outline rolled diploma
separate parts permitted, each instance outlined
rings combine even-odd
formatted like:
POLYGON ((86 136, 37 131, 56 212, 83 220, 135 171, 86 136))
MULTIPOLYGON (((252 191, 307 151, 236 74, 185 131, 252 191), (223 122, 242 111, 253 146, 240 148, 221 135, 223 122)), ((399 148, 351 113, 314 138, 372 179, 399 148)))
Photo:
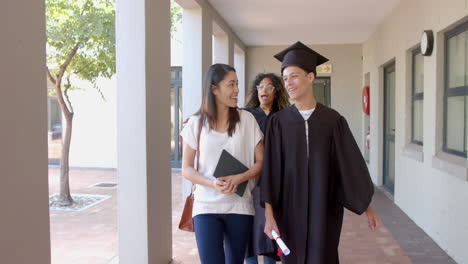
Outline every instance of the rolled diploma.
POLYGON ((286 256, 290 254, 290 250, 289 249, 284 242, 279 236, 274 229, 273 231, 272 229, 272 234, 279 247, 280 247, 282 251, 286 256))

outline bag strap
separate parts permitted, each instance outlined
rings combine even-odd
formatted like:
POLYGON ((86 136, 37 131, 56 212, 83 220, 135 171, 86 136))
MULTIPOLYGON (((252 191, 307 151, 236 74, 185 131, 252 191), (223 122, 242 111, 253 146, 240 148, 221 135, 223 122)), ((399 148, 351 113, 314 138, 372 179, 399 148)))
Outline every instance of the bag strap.
POLYGON ((200 143, 201 133, 203 121, 201 116, 200 115, 198 127, 197 144, 197 164, 196 169, 198 172, 199 168, 199 164, 200 150, 200 143))
MULTIPOLYGON (((197 144, 196 156, 197 162, 195 170, 196 169, 197 172, 199 170, 199 166, 200 148, 200 142, 202 127, 203 121, 201 116, 200 115, 198 127, 197 144)), ((196 188, 196 185, 192 183, 191 194, 192 198, 194 193, 194 192, 196 188)))

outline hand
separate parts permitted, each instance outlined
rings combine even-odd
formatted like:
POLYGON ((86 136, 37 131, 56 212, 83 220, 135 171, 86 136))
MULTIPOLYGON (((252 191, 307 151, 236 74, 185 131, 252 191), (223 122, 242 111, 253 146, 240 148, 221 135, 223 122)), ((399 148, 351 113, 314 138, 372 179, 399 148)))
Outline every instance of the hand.
POLYGON ((238 174, 236 175, 232 175, 221 177, 218 178, 218 180, 227 182, 228 183, 234 185, 238 185, 244 181, 242 177, 242 174, 238 174))
POLYGON ((237 175, 233 175, 221 177, 218 178, 218 181, 222 181, 226 183, 226 188, 223 193, 228 194, 235 193, 237 190, 237 186, 244 181, 241 173, 237 175))
POLYGON ((373 231, 377 230, 380 224, 380 220, 378 215, 377 214, 371 206, 370 206, 365 210, 368 220, 368 222, 370 230, 373 231))
POLYGON ((237 186, 234 186, 228 182, 224 180, 215 179, 214 181, 213 179, 213 188, 220 192, 224 194, 229 194, 233 193, 237 191, 237 186))
POLYGON ((279 230, 277 226, 277 224, 273 216, 269 216, 271 217, 266 217, 264 232, 270 239, 274 240, 274 238, 272 234, 272 230, 275 230, 279 237, 280 235, 281 237, 279 230))

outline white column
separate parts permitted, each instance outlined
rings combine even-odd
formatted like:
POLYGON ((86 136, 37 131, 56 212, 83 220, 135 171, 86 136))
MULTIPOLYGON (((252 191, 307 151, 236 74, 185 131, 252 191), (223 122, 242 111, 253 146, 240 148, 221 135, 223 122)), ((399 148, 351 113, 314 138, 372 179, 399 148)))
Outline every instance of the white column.
MULTIPOLYGON (((207 11, 200 7, 183 8, 183 40, 184 44, 183 67, 183 85, 182 89, 183 121, 199 110, 202 100, 202 92, 204 85, 205 75, 212 62, 212 49, 213 35, 212 30, 213 24, 211 16, 207 11)), ((191 183, 184 179, 182 186, 182 200, 190 193, 191 183)))
POLYGON ((239 87, 238 106, 240 107, 244 107, 245 105, 246 95, 246 91, 245 70, 245 52, 241 49, 236 46, 235 45, 234 51, 235 49, 234 56, 234 67, 236 70, 239 82, 239 87))
POLYGON ((184 45, 183 68, 183 87, 182 91, 183 111, 183 118, 184 120, 199 110, 202 99, 202 88, 204 85, 204 77, 208 69, 212 63, 212 20, 210 14, 199 7, 197 8, 183 9, 183 39, 184 45))
POLYGON ((229 37, 228 40, 228 64, 232 66, 234 66, 234 42, 232 37, 229 37))
POLYGON ((213 63, 220 63, 229 64, 229 39, 226 33, 214 22, 213 23, 213 63))
POLYGON ((1 181, 0 188, 1 213, 0 222, 0 263, 36 263, 45 264, 51 262, 48 198, 47 104, 45 17, 45 1, 25 0, 27 1, 2 1, 0 12, 0 33, 3 37, 0 46, 0 79, 2 79, 0 101, 0 177, 1 181))
POLYGON ((169 12, 170 0, 118 0, 117 5, 116 21, 117 37, 117 133, 119 192, 118 197, 119 247, 119 259, 121 264, 169 263, 172 258, 171 189, 170 154, 170 16, 169 12))

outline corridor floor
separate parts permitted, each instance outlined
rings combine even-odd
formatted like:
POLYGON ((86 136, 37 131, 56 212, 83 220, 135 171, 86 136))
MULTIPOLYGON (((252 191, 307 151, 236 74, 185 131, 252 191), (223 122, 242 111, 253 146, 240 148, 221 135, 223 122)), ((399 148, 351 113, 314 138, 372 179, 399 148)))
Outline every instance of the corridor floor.
MULTIPOLYGON (((110 198, 80 212, 50 211, 51 229, 52 264, 118 264, 118 248, 116 204, 117 200, 117 188, 103 188, 91 187, 97 183, 108 182, 113 183, 117 182, 116 170, 71 169, 70 173, 71 193, 111 195, 110 198)), ((372 232, 368 229, 366 217, 346 212, 340 244, 340 258, 342 264, 404 264, 408 263, 441 264, 455 263, 421 230, 384 195, 377 189, 373 205, 384 221, 379 230, 372 232)), ((173 249, 174 263, 189 264, 199 264, 194 234, 178 230, 177 226, 182 207, 181 187, 182 179, 181 174, 175 171, 172 175, 173 231, 173 249)), ((49 171, 49 195, 58 192, 59 180, 59 170, 52 167, 49 171)))

